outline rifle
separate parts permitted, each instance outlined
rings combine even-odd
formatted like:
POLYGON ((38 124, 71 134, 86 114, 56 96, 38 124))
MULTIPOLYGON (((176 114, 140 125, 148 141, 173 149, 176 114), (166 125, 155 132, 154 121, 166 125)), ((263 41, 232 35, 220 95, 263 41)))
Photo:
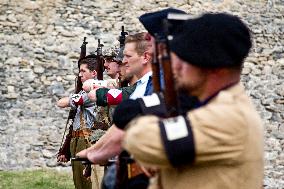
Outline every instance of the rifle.
POLYGON ((77 156, 72 158, 71 157, 71 161, 81 161, 83 165, 92 164, 94 164, 87 159, 88 158, 84 158, 78 157, 77 156))
POLYGON ((152 78, 153 86, 154 90, 152 90, 156 93, 161 92, 161 80, 160 73, 161 75, 160 66, 158 55, 158 44, 159 38, 158 34, 155 34, 154 39, 155 37, 155 43, 153 55, 153 60, 151 65, 152 67, 152 78))
POLYGON ((166 35, 162 35, 158 36, 157 34, 153 37, 155 37, 155 41, 154 56, 152 65, 153 73, 153 81, 154 91, 157 92, 162 92, 164 97, 167 110, 167 114, 166 117, 170 117, 178 115, 179 108, 178 97, 177 91, 175 90, 174 86, 174 82, 171 64, 170 53, 169 54, 168 32, 168 25, 167 20, 164 20, 163 22, 164 30, 164 34, 166 35), (163 88, 162 90, 161 83, 161 75, 164 77, 162 77, 164 84, 163 88), (160 69, 161 66, 161 71, 160 69))
MULTIPOLYGON (((182 98, 182 94, 178 94, 174 87, 174 82, 171 64, 169 49, 169 40, 172 36, 171 35, 175 30, 177 25, 181 25, 184 21, 192 17, 186 14, 169 13, 166 19, 162 20, 163 30, 164 34, 160 35, 154 34, 155 40, 154 56, 152 65, 153 75, 153 84, 155 92, 162 92, 164 96, 167 109, 167 113, 166 117, 170 117, 178 115, 180 113, 183 106, 180 106, 178 98, 182 98), (161 86, 161 78, 165 85, 161 86)), ((196 103, 196 99, 192 97, 191 99, 191 103, 196 103)))
MULTIPOLYGON (((87 46, 88 42, 86 42, 86 37, 84 37, 83 42, 80 48, 81 48, 80 57, 78 61, 78 69, 80 69, 80 60, 82 60, 86 55, 86 44, 87 46)), ((82 89, 82 85, 83 85, 80 78, 79 77, 79 73, 78 76, 77 75, 76 80, 75 93, 79 93, 82 89)))
MULTIPOLYGON (((65 127, 61 142, 58 154, 57 155, 58 158, 61 155, 65 155, 66 159, 69 160, 71 156, 70 150, 70 146, 72 131, 72 125, 76 114, 76 110, 69 109, 69 113, 65 127), (63 142, 66 132, 69 125, 69 131, 65 138, 64 144, 63 142), (70 122, 69 124, 70 120, 72 120, 71 123, 70 122)), ((86 38, 85 36, 82 44, 80 48, 81 48, 80 57, 78 61, 78 69, 80 69, 80 60, 84 58, 86 55, 86 46, 88 42, 86 42, 86 38)), ((79 77, 79 73, 75 81, 75 93, 79 93, 82 89, 82 83, 79 77)))
MULTIPOLYGON (((119 53, 122 53, 121 56, 123 56, 122 50, 123 48, 124 50, 125 43, 126 35, 129 35, 127 34, 129 33, 124 31, 124 26, 122 26, 121 29, 121 33, 119 37, 120 47, 119 53)), ((119 86, 120 88, 125 87, 127 87, 129 82, 127 80, 123 81, 121 81, 120 77, 119 79, 119 86)), ((116 55, 118 56, 121 54, 116 55)))
MULTIPOLYGON (((167 110, 167 115, 164 117, 173 117, 179 115, 182 111, 182 107, 179 103, 178 96, 181 97, 175 89, 170 57, 169 48, 169 40, 172 36, 170 35, 174 30, 172 23, 175 22, 175 24, 181 24, 184 20, 189 19, 189 16, 185 14, 177 14, 169 16, 169 14, 167 18, 163 20, 163 29, 165 35, 161 36, 155 35, 155 47, 154 60, 152 65, 153 71, 153 84, 155 92, 161 92, 161 90, 164 97, 167 110), (155 75, 159 75, 163 73, 164 88, 162 92, 160 78, 155 75), (162 72, 157 68, 161 65, 162 67, 162 72), (154 76, 156 76, 156 81, 154 81, 154 76), (155 63, 155 59, 157 59, 156 61, 155 63)), ((157 181, 159 189, 163 189, 161 181, 161 174, 158 170, 158 181, 157 181)), ((196 103, 196 98, 191 98, 192 104, 196 103)))
POLYGON ((104 59, 102 53, 102 48, 104 45, 100 43, 100 39, 98 39, 98 46, 96 51, 97 55, 97 79, 99 80, 103 80, 104 64, 104 59))
POLYGON ((122 26, 121 29, 121 35, 119 36, 120 48, 123 48, 125 44, 126 35, 129 35, 127 34, 129 33, 124 31, 124 26, 122 26))

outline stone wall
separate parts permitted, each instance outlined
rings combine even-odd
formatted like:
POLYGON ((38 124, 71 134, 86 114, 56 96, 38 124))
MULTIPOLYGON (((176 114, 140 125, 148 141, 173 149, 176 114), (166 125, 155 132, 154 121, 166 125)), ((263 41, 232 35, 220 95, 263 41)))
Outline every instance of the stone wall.
POLYGON ((207 11, 223 11, 238 15, 249 25, 254 35, 254 46, 245 64, 242 79, 247 89, 264 121, 265 135, 265 188, 281 188, 284 184, 284 113, 284 78, 284 0, 197 0, 193 1, 177 0, 168 1, 156 0, 103 0, 0 0, 0 7, 0 107, 0 170, 15 170, 40 167, 58 167, 55 156, 60 144, 68 111, 57 108, 55 104, 59 98, 66 95, 73 90, 77 62, 83 37, 87 37, 88 45, 87 54, 95 51, 98 37, 107 47, 118 37, 122 24, 131 33, 144 30, 142 26, 138 21, 137 17, 145 12, 152 11, 171 6, 182 9, 189 13, 194 15, 207 11))

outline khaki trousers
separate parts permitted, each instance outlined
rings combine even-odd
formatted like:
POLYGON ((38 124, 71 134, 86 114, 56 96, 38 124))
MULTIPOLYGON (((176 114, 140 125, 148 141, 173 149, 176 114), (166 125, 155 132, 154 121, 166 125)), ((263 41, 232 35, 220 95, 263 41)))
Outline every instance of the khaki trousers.
MULTIPOLYGON (((83 171, 85 167, 80 161, 71 161, 73 175, 73 179, 74 183, 76 189, 92 189, 92 186, 91 179, 83 176, 83 171)), ((70 145, 71 157, 75 157, 76 153, 77 153, 89 147, 90 146, 86 139, 82 137, 78 138, 72 138, 71 141, 70 145)))
POLYGON ((92 172, 91 177, 92 185, 92 189, 99 189, 101 188, 101 184, 104 174, 104 166, 94 165, 92 165, 92 172))

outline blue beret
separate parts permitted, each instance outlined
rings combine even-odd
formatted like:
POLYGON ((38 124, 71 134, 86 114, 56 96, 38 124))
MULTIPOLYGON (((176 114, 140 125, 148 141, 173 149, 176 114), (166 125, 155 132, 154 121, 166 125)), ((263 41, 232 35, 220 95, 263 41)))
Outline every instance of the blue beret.
POLYGON ((233 67, 240 67, 243 63, 243 61, 248 54, 251 47, 252 46, 250 32, 248 28, 238 17, 224 13, 207 13, 198 18, 186 20, 173 34, 173 38, 170 42, 170 49, 180 58, 193 65, 206 68, 233 67))
POLYGON ((181 10, 172 8, 168 8, 166 9, 150 13, 148 13, 144 14, 139 17, 139 20, 143 25, 148 32, 153 36, 156 34, 160 36, 165 36, 163 29, 163 22, 161 22, 165 19, 167 19, 167 15, 170 13, 178 13, 185 14, 185 12, 181 10))

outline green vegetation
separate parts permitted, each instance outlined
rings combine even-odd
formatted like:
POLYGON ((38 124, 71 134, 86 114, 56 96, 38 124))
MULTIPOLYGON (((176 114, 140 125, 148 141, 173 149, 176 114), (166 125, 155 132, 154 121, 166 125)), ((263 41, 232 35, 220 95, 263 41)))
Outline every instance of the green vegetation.
POLYGON ((44 169, 44 170, 22 171, 0 171, 0 189, 74 189, 74 187, 72 177, 72 172, 68 173, 64 172, 62 173, 55 170, 48 170, 44 169))

